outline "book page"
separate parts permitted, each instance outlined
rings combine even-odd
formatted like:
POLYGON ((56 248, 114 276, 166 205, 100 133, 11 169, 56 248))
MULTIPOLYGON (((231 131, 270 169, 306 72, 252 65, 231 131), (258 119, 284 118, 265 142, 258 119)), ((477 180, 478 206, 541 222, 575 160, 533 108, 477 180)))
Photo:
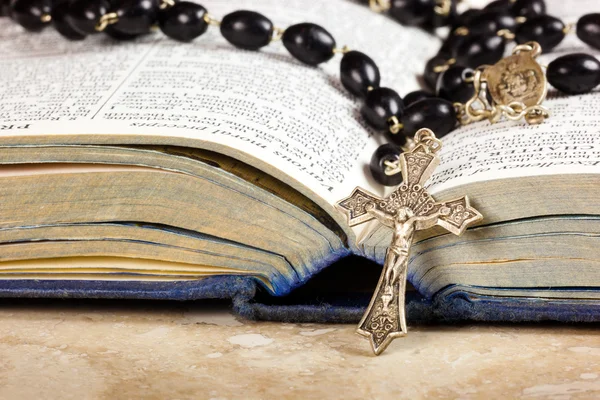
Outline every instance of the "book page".
MULTIPOLYGON (((317 196, 332 205, 358 185, 377 191, 379 186, 369 181, 368 161, 382 140, 381 135, 368 128, 360 116, 360 102, 342 87, 339 80, 340 55, 316 68, 303 65, 291 57, 279 41, 257 52, 238 50, 225 41, 215 26, 191 44, 178 43, 157 32, 132 42, 116 42, 98 34, 81 42, 69 42, 49 28, 40 34, 26 33, 13 22, 3 17, 0 21, 0 69, 0 145, 52 143, 136 144, 161 143, 195 146, 223 152, 275 175, 313 198, 317 196)), ((421 74, 426 61, 439 48, 439 39, 417 28, 406 28, 385 16, 376 14, 363 5, 344 0, 294 1, 282 2, 275 0, 229 2, 222 0, 205 4, 217 19, 234 10, 249 9, 264 13, 279 27, 309 21, 322 25, 336 38, 338 47, 348 46, 369 54, 381 68, 382 86, 392 87, 403 95, 418 88, 417 75, 421 74)))
MULTIPOLYGON (((591 93, 575 96, 562 94, 550 87, 547 100, 543 104, 550 112, 550 118, 539 125, 527 125, 524 121, 516 122, 502 122, 492 125, 487 121, 475 123, 457 130, 444 138, 444 148, 441 152, 442 162, 433 176, 431 190, 435 193, 456 186, 489 180, 527 176, 562 174, 600 173, 600 86, 591 93)), ((558 17, 566 23, 576 23, 579 17, 590 12, 597 12, 598 1, 594 0, 580 0, 560 1, 547 1, 549 14, 558 17)), ((544 54, 539 58, 541 65, 546 65, 557 57, 573 53, 586 53, 600 57, 600 52, 581 42, 573 32, 549 54, 544 54)))

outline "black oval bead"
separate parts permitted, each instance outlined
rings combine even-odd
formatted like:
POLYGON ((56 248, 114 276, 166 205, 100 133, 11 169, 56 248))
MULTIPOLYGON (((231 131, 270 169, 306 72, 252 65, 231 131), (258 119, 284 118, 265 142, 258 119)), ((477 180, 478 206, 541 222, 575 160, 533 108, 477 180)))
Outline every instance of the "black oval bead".
POLYGON ((450 67, 439 76, 436 91, 438 97, 442 98, 454 103, 455 102, 465 103, 474 96, 474 87, 472 83, 466 81, 468 76, 472 76, 474 72, 471 68, 464 67, 459 65, 455 65, 450 67))
POLYGON ((457 19, 455 26, 453 26, 454 29, 461 26, 466 26, 471 23, 476 18, 480 16, 483 11, 483 10, 473 8, 467 10, 458 16, 457 19))
POLYGON ((415 103, 405 109, 402 119, 403 128, 405 136, 412 137, 420 128, 428 128, 432 130, 439 139, 454 129, 457 123, 456 114, 453 104, 446 100, 438 98, 431 98, 422 100, 415 103))
POLYGON ((9 13, 13 19, 25 29, 34 32, 41 31, 44 27, 48 25, 48 22, 41 21, 41 17, 46 14, 50 14, 51 10, 51 4, 50 0, 12 0, 9 13))
POLYGON ((600 50, 600 13, 594 13, 592 14, 587 14, 583 16, 578 20, 577 25, 576 32, 579 39, 590 46, 600 50))
POLYGON ((535 41, 539 43, 543 52, 548 52, 559 44, 564 39, 565 35, 564 31, 565 27, 564 23, 560 20, 554 17, 547 15, 541 15, 543 16, 534 17, 529 19, 518 27, 515 32, 515 41, 520 44, 531 41, 535 41))
POLYGON ((546 74, 548 81, 552 86, 561 91, 568 94, 578 94, 585 93, 590 91, 600 84, 600 62, 593 56, 583 53, 576 53, 560 57, 551 62, 548 66, 546 74))
POLYGON ((453 57, 443 54, 439 54, 434 57, 427 62, 425 68, 423 75, 423 79, 428 89, 435 91, 437 82, 438 77, 440 73, 435 71, 436 67, 442 66, 446 63, 448 59, 453 57))
POLYGON ((434 94, 423 90, 419 90, 408 93, 403 98, 404 107, 408 107, 414 103, 421 100, 429 98, 434 98, 435 96, 434 94))
POLYGON ((332 35, 323 28, 318 25, 310 23, 302 23, 288 27, 285 31, 282 37, 282 41, 285 47, 293 57, 306 64, 311 65, 317 65, 332 58, 334 54, 333 51, 336 44, 332 35))
POLYGON ((383 87, 372 90, 368 93, 365 99, 365 103, 361 109, 361 113, 368 123, 373 127, 379 129, 388 129, 388 119, 394 116, 400 119, 404 107, 401 97, 392 89, 383 87))
POLYGON ((106 0, 75 0, 70 2, 65 16, 66 22, 75 30, 81 34, 93 34, 98 32, 95 28, 101 17, 109 11, 110 3, 106 0))
POLYGON ((388 140, 388 142, 395 144, 395 145, 400 147, 406 145, 407 141, 407 137, 404 135, 404 131, 402 129, 398 132, 394 134, 389 131, 389 129, 384 131, 383 132, 384 137, 388 140))
POLYGON ((538 16, 546 14, 546 5, 544 0, 517 0, 511 8, 511 14, 516 17, 521 16, 528 18, 532 18, 538 16))
POLYGON ((104 30, 103 33, 107 35, 109 37, 115 40, 122 41, 128 41, 133 40, 136 38, 140 36, 140 35, 124 33, 119 31, 115 30, 112 25, 108 25, 104 30))
POLYGON ((396 145, 389 143, 378 147, 372 156, 369 166, 373 178, 380 184, 387 186, 398 186, 402 181, 402 174, 398 173, 393 175, 389 175, 385 174, 386 164, 385 166, 385 161, 394 162, 398 161, 401 151, 396 145))
POLYGON ((76 41, 85 39, 86 35, 78 31, 72 27, 69 23, 66 18, 70 5, 69 1, 64 1, 57 3, 53 4, 51 15, 52 24, 57 31, 64 37, 70 40, 76 41))
POLYGON ((249 50, 257 50, 269 44, 273 36, 273 23, 263 15, 256 12, 244 10, 239 10, 226 15, 221 21, 220 30, 223 37, 232 44, 237 47, 249 50))
POLYGON ((208 23, 204 20, 207 10, 202 6, 193 2, 182 1, 159 12, 159 25, 162 32, 167 36, 173 39, 183 42, 188 42, 205 33, 208 27, 208 23))
POLYGON ((487 64, 494 64, 502 58, 505 50, 505 42, 502 37, 495 35, 490 35, 488 36, 478 36, 470 37, 461 44, 457 50, 456 60, 458 64, 474 68, 487 64))
POLYGON ((466 26, 468 28, 470 36, 487 35, 492 35, 503 29, 507 29, 512 32, 516 26, 516 22, 513 16, 507 11, 488 10, 479 14, 477 18, 472 19, 466 26))
POLYGON ((420 25, 428 21, 434 12, 433 10, 436 4, 434 0, 391 0, 389 11, 390 15, 404 25, 420 25))
POLYGON ((118 2, 115 7, 109 11, 114 12, 118 15, 118 22, 112 25, 112 29, 117 32, 129 35, 139 35, 149 33, 156 22, 158 18, 159 4, 158 0, 129 0, 122 2, 118 2))
POLYGON ((439 51, 438 50, 438 55, 445 56, 447 59, 454 58, 456 55, 457 50, 464 41, 466 40, 467 36, 460 35, 454 34, 452 31, 444 41, 439 51))
POLYGON ((341 82, 348 91, 356 96, 363 97, 368 93, 369 88, 374 89, 379 87, 380 81, 380 73, 378 67, 370 57, 363 53, 356 51, 348 51, 342 58, 340 65, 340 70, 341 82))

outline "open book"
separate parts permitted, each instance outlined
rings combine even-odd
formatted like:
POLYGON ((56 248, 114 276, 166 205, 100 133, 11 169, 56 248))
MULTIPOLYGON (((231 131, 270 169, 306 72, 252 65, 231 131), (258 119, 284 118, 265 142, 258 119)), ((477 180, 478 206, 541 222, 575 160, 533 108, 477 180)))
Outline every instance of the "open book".
MULTIPOLYGON (((178 298, 233 297, 239 312, 264 318, 357 320, 375 283, 370 277, 377 272, 392 233, 385 227, 352 230, 333 205, 358 186, 382 195, 382 188, 370 179, 367 164, 382 139, 361 120, 358 101, 339 84, 339 59, 314 69, 294 61, 277 42, 256 53, 233 48, 213 29, 190 44, 179 44, 157 33, 131 42, 116 42, 101 36, 70 43, 51 30, 31 35, 5 19, 0 19, 0 250, 0 296, 46 296, 178 298), (367 257, 376 263, 358 260, 350 255, 367 257), (310 284, 324 275, 326 284, 310 284)), ((551 90, 547 103, 552 118, 535 127, 520 122, 478 123, 457 130, 443 139, 442 162, 432 180, 431 192, 440 202, 466 193, 485 220, 460 238, 434 231, 418 239, 409 267, 409 280, 416 290, 408 316, 424 318, 441 314, 448 318, 600 320, 600 94, 564 97, 551 90)), ((311 20, 329 29, 339 44, 368 53, 382 69, 382 84, 405 94, 418 88, 417 77, 440 44, 439 39, 418 29, 408 28, 350 1, 269 1, 211 1, 209 11, 218 17, 236 9, 252 9, 268 15, 278 27, 311 20)), ((549 11, 571 22, 597 2, 590 0, 569 8, 569 2, 551 2, 549 11)), ((542 62, 564 53, 589 50, 571 36, 542 62)))

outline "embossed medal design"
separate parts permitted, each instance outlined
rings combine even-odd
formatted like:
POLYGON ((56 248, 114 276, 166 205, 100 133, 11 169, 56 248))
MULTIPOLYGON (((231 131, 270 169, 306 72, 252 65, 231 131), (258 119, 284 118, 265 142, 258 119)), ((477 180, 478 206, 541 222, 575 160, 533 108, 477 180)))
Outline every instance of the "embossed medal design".
POLYGON ((534 59, 531 52, 519 52, 503 59, 493 66, 486 68, 481 76, 487 83, 488 90, 493 100, 497 104, 508 105, 516 102, 521 103, 526 107, 529 107, 541 104, 546 97, 547 89, 544 73, 541 67, 534 59))
POLYGON ((516 121, 523 118, 530 124, 536 124, 540 123, 549 116, 547 109, 541 105, 546 97, 548 85, 546 77, 542 68, 535 59, 541 54, 542 49, 537 42, 531 42, 515 46, 512 55, 504 58, 492 66, 484 65, 476 69, 471 79, 475 90, 472 98, 464 104, 455 103, 459 119, 462 125, 487 119, 494 124, 503 116, 510 120, 516 121))

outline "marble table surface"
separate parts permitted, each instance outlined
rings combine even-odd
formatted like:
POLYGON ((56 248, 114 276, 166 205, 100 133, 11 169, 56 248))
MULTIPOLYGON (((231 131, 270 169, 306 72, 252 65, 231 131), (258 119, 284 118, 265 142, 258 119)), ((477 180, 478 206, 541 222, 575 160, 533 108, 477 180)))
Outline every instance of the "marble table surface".
POLYGON ((366 399, 442 398, 455 399, 600 399, 600 326, 547 324, 517 325, 468 324, 447 326, 410 326, 410 336, 395 341, 381 357, 371 356, 367 341, 355 334, 352 325, 290 324, 242 321, 230 313, 227 305, 159 302, 0 300, 0 399, 366 399))

